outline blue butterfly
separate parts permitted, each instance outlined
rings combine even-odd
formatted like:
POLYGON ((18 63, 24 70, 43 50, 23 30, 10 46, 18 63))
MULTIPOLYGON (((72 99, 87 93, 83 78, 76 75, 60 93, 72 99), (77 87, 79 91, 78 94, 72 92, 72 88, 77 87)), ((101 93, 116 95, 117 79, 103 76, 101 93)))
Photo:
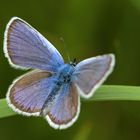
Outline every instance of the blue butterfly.
POLYGON ((4 52, 11 66, 15 68, 24 69, 35 69, 20 77, 15 80, 10 87, 7 94, 6 98, 9 105, 14 111, 20 114, 28 116, 43 116, 53 128, 60 129, 64 129, 71 126, 75 122, 79 115, 80 109, 80 96, 84 98, 90 98, 94 94, 96 90, 105 80, 112 71, 115 63, 115 59, 114 54, 103 55, 86 59, 77 64, 75 61, 65 64, 63 58, 54 46, 36 30, 31 26, 23 20, 17 17, 13 17, 7 25, 4 38, 4 52))

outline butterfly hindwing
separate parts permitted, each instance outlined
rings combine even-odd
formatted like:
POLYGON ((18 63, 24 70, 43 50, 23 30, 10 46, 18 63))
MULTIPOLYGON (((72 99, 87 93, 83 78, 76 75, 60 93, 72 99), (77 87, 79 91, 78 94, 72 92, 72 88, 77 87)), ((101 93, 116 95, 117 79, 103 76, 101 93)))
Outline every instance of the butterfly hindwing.
POLYGON ((94 92, 105 80, 112 71, 114 66, 115 60, 114 55, 112 54, 107 54, 109 55, 104 55, 91 58, 85 60, 78 63, 73 74, 73 81, 76 85, 81 96, 85 98, 88 98, 92 96, 94 92))
POLYGON ((53 127, 57 129, 63 129, 71 126, 76 120, 79 114, 80 110, 80 99, 78 94, 77 91, 76 87, 72 83, 71 85, 67 84, 69 85, 63 85, 59 92, 59 96, 46 117, 46 120, 47 118, 49 124, 53 127))
POLYGON ((56 71, 56 67, 57 68, 64 63, 63 59, 60 54, 52 44, 46 39, 36 30, 27 23, 21 19, 16 17, 13 17, 9 22, 6 28, 4 40, 4 50, 5 54, 9 61, 11 65, 17 68, 24 68, 22 69, 34 68, 50 71, 56 71))
POLYGON ((7 100, 10 107, 12 107, 13 110, 21 114, 29 116, 32 115, 38 116, 47 97, 51 91, 53 86, 54 80, 52 77, 50 72, 39 70, 35 70, 30 72, 29 72, 15 80, 12 85, 11 85, 7 94, 7 100))

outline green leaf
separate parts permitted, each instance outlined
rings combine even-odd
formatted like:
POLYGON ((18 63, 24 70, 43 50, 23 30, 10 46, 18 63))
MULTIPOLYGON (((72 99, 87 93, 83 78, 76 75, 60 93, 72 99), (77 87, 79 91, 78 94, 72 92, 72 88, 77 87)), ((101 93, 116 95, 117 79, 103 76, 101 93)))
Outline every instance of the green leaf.
MULTIPOLYGON (((140 87, 132 86, 121 86, 113 85, 115 86, 111 85, 103 85, 105 86, 101 86, 96 92, 93 97, 92 97, 88 100, 85 101, 102 101, 119 100, 136 101, 140 101, 140 87)), ((11 110, 8 106, 5 99, 1 99, 0 102, 0 118, 2 118, 15 115, 17 114, 11 110)))
POLYGON ((2 118, 15 115, 17 114, 11 110, 12 109, 8 107, 10 106, 7 105, 6 99, 1 99, 0 102, 0 118, 2 118))
POLYGON ((98 89, 95 94, 91 99, 90 97, 90 100, 101 101, 119 100, 135 101, 140 101, 140 87, 136 86, 127 86, 111 85, 103 85, 105 86, 100 86, 102 87, 98 89))

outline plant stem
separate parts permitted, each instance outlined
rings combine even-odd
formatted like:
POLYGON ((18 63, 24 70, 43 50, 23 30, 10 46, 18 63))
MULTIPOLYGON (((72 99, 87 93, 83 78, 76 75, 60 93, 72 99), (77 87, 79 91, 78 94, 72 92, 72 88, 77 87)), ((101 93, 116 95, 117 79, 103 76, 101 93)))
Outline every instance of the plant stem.
MULTIPOLYGON (((92 97, 88 100, 86 101, 106 101, 119 100, 136 101, 140 101, 140 87, 134 86, 125 86, 109 85, 103 85, 105 86, 101 86, 95 93, 93 97, 92 97)), ((0 118, 4 118, 10 116, 16 115, 16 113, 11 110, 8 106, 5 99, 1 99, 0 102, 0 118)))

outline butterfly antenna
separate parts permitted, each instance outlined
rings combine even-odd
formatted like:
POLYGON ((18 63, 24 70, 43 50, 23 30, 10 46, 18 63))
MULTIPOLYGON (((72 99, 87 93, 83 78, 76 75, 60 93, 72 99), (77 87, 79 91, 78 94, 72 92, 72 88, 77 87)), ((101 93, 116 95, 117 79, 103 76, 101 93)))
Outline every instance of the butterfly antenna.
POLYGON ((63 37, 60 37, 60 40, 63 44, 67 57, 69 62, 71 61, 68 50, 66 47, 65 41, 64 41, 63 37))

